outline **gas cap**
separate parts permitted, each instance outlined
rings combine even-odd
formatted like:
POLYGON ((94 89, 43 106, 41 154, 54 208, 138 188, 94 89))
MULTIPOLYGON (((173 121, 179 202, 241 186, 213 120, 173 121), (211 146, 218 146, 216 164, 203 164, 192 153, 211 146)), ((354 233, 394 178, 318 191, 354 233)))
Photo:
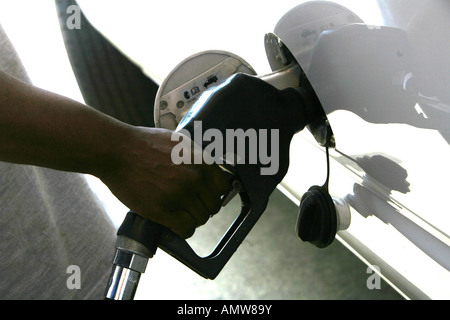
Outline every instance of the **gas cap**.
POLYGON ((348 229, 350 225, 351 219, 350 207, 346 201, 340 198, 336 198, 329 195, 328 191, 323 187, 313 186, 302 196, 296 227, 297 234, 302 241, 309 242, 319 248, 324 248, 328 246, 334 241, 336 233, 339 231, 348 229))

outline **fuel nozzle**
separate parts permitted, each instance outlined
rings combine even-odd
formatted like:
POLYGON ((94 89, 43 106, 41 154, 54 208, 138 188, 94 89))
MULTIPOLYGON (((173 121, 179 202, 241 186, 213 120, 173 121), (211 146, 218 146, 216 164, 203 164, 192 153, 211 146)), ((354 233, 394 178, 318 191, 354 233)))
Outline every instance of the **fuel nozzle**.
POLYGON ((333 133, 322 105, 304 71, 295 57, 279 37, 272 33, 265 34, 265 48, 270 67, 274 71, 271 73, 260 77, 260 78, 278 89, 282 90, 286 88, 294 88, 298 93, 301 98, 304 108, 305 106, 306 126, 319 144, 324 147, 335 148, 335 142, 333 133))
POLYGON ((306 126, 319 144, 324 147, 335 148, 335 139, 330 125, 321 103, 305 74, 297 62, 294 59, 290 64, 279 69, 269 74, 259 77, 263 80, 278 89, 283 91, 285 90, 294 89, 297 93, 301 102, 300 108, 304 109, 304 114, 306 126))

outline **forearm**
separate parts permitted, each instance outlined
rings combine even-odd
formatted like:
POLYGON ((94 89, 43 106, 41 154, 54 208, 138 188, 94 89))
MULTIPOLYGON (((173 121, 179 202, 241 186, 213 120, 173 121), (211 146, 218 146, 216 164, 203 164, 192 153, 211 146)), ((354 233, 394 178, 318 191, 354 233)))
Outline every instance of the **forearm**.
POLYGON ((119 200, 132 210, 144 217, 170 228, 186 239, 194 233, 195 228, 205 223, 211 215, 219 211, 221 204, 221 196, 229 190, 228 180, 218 166, 174 164, 171 157, 173 148, 177 142, 172 140, 172 131, 163 129, 138 127, 128 125, 86 106, 69 99, 25 84, 0 72, 0 161, 4 161, 41 166, 61 170, 92 174, 101 179, 119 200))
POLYGON ((0 160, 4 161, 42 166, 60 170, 97 174, 102 167, 111 163, 113 152, 125 138, 131 127, 95 110, 65 97, 36 88, 0 72, 0 160))

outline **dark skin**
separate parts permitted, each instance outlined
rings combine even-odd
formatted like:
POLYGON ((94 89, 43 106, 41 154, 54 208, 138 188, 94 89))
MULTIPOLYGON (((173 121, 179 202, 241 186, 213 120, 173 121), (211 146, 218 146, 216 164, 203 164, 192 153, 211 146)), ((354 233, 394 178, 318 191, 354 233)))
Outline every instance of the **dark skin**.
POLYGON ((137 127, 126 124, 73 100, 35 87, 22 82, 0 71, 0 161, 40 166, 59 170, 89 174, 97 177, 104 182, 116 197, 130 209, 142 216, 169 228, 182 237, 187 238, 192 236, 196 228, 206 223, 210 216, 218 212, 221 206, 221 198, 229 189, 229 183, 223 172, 217 165, 196 164, 185 164, 175 165, 171 159, 171 150, 178 142, 171 139, 173 132, 166 129, 137 127))

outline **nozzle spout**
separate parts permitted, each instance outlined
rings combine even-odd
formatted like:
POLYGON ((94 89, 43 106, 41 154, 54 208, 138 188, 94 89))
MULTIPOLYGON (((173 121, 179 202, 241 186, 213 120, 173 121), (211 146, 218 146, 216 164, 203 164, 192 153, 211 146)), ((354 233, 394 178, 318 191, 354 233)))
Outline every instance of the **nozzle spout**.
POLYGON ((324 110, 316 94, 311 86, 308 81, 308 84, 295 89, 301 98, 305 111, 306 122, 306 126, 311 133, 315 139, 321 146, 331 148, 335 148, 336 146, 334 135, 324 110))
MULTIPOLYGON (((258 77, 259 79, 263 80, 279 90, 289 92, 293 87, 297 92, 301 101, 298 106, 298 112, 303 112, 306 120, 306 125, 308 129, 312 134, 316 140, 321 146, 326 147, 335 148, 335 143, 334 136, 330 125, 321 103, 316 94, 313 88, 300 67, 296 61, 284 67, 269 74, 258 77)), ((301 131, 304 127, 300 127, 297 131, 301 131)))

